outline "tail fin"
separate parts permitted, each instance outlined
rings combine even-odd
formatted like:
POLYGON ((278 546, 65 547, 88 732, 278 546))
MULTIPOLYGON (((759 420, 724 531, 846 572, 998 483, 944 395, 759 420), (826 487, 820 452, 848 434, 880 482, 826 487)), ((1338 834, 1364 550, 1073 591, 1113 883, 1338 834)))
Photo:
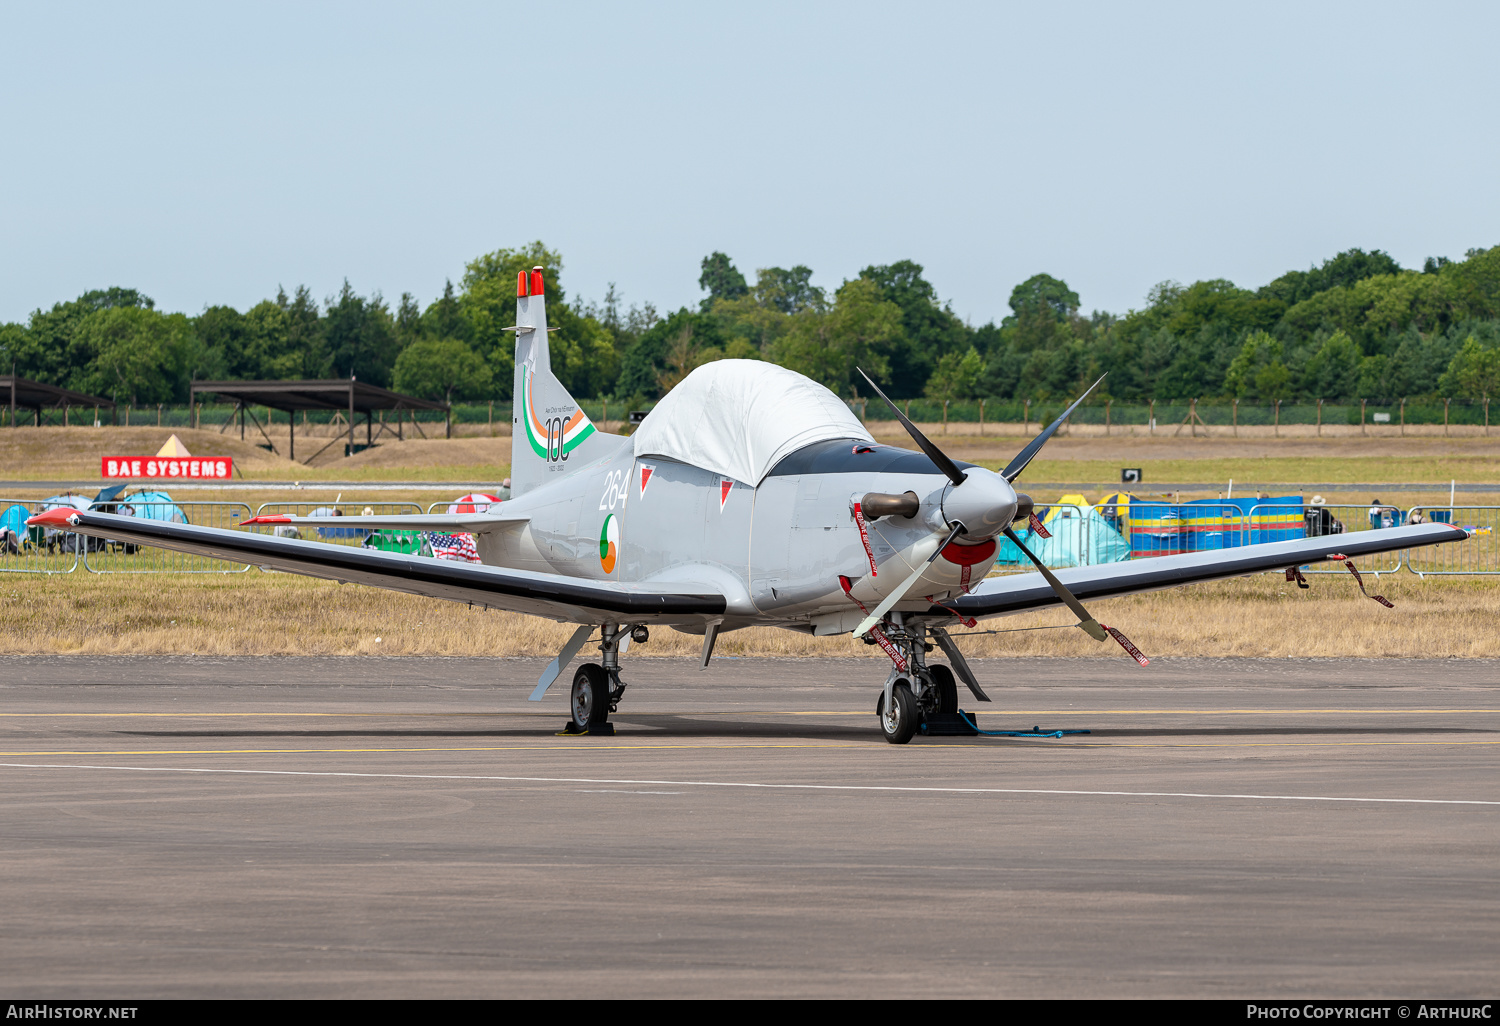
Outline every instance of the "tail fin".
POLYGON ((521 271, 518 278, 512 448, 512 494, 518 496, 588 463, 603 452, 593 452, 604 437, 551 371, 542 268, 538 266, 529 272, 521 271))

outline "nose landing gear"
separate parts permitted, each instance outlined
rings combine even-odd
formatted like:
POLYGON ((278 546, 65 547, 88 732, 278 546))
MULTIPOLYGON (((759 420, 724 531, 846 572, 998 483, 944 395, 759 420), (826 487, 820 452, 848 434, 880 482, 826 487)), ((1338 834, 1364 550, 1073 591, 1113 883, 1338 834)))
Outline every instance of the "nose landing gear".
MULTIPOLYGON (((615 732, 614 724, 608 721, 609 713, 616 711, 626 686, 620 679, 619 651, 623 633, 617 625, 606 625, 601 628, 601 663, 588 663, 579 667, 573 679, 570 697, 570 710, 572 717, 564 727, 563 733, 576 735, 613 736, 615 732)), ((637 635, 646 635, 644 627, 636 627, 637 635)), ((636 637, 641 642, 645 637, 636 637)))
POLYGON ((930 735, 977 735, 977 730, 959 714, 956 678, 952 671, 942 664, 927 666, 925 654, 932 647, 925 642, 924 629, 895 622, 886 628, 886 635, 904 657, 906 665, 893 667, 885 688, 877 700, 876 711, 883 737, 892 744, 906 744, 919 732, 930 735))

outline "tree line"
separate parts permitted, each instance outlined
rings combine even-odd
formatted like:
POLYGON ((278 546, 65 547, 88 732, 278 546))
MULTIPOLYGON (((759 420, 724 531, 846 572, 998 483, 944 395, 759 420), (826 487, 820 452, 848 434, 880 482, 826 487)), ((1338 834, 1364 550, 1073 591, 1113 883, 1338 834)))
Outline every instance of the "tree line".
POLYGON ((130 287, 96 290, 0 327, 0 360, 25 377, 136 404, 186 401, 191 381, 350 377, 428 399, 511 399, 516 275, 525 268, 545 267, 554 372, 574 395, 630 401, 656 400, 697 366, 722 358, 765 359, 807 374, 847 398, 861 398, 860 366, 895 398, 1057 400, 1072 396, 1107 371, 1100 399, 1240 399, 1259 401, 1411 397, 1488 398, 1500 394, 1500 247, 1470 250, 1462 261, 1430 257, 1421 270, 1405 269, 1383 251, 1347 250, 1306 271, 1290 271, 1264 286, 1246 290, 1224 279, 1156 285, 1139 311, 1081 314, 1078 295, 1061 279, 1040 273, 1012 288, 1007 317, 975 328, 956 315, 914 261, 869 266, 831 291, 814 286, 807 266, 759 268, 751 282, 723 252, 700 262, 701 304, 661 316, 649 302, 626 309, 612 284, 601 301, 571 301, 561 285, 562 256, 539 242, 479 256, 425 309, 407 292, 392 307, 380 293, 359 296, 346 281, 338 293, 318 301, 304 285, 246 309, 212 305, 196 316, 158 311, 150 298, 130 287))

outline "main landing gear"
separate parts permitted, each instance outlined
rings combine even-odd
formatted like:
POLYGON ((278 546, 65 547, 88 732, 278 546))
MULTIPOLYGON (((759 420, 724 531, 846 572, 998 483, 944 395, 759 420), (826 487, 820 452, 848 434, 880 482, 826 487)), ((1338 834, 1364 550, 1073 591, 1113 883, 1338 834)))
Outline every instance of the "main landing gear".
MULTIPOLYGON (((572 717, 564 727, 564 733, 614 736, 614 725, 607 720, 610 713, 616 711, 626 686, 620 679, 619 653, 624 634, 617 625, 604 625, 601 629, 601 664, 590 663, 580 666, 573 679, 570 696, 570 709, 572 717)), ((630 640, 643 644, 649 635, 645 626, 637 626, 630 630, 630 640)))
POLYGON ((882 625, 888 638, 904 658, 907 667, 893 666, 885 687, 877 701, 876 712, 883 737, 892 744, 906 744, 920 730, 927 734, 976 735, 977 731, 959 715, 957 684, 953 671, 941 664, 927 665, 925 656, 933 648, 925 639, 925 631, 920 627, 889 623, 882 625))

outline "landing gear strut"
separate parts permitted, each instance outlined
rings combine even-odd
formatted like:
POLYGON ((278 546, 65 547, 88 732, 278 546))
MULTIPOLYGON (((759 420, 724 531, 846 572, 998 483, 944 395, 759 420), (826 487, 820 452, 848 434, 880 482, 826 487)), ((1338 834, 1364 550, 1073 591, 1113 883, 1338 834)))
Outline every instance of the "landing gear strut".
POLYGON ((977 734, 976 730, 958 716, 957 684, 953 672, 942 664, 927 666, 926 655, 933 647, 926 640, 926 631, 922 626, 904 624, 898 612, 884 627, 886 635, 906 661, 906 668, 894 667, 877 702, 876 711, 884 738, 892 744, 906 744, 918 732, 950 734, 977 734))
POLYGON ((564 733, 610 736, 615 734, 614 725, 607 720, 610 713, 616 711, 626 686, 620 680, 619 651, 623 633, 618 625, 604 625, 601 629, 601 664, 590 663, 580 666, 574 677, 570 695, 570 710, 573 718, 564 726, 564 733))

